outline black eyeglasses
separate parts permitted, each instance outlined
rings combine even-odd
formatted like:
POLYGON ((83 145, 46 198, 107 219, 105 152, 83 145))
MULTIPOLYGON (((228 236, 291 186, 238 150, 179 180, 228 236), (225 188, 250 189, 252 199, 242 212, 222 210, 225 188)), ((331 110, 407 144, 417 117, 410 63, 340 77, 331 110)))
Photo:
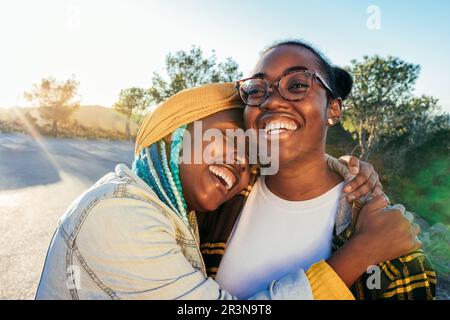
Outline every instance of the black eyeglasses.
POLYGON ((258 77, 253 77, 240 80, 236 82, 236 86, 244 103, 250 106, 260 106, 273 93, 273 86, 277 85, 278 91, 283 98, 289 101, 297 101, 302 99, 307 96, 313 83, 314 79, 317 79, 328 92, 334 97, 334 93, 322 78, 314 72, 307 70, 296 70, 283 75, 277 80, 275 82, 271 83, 266 79, 258 77))

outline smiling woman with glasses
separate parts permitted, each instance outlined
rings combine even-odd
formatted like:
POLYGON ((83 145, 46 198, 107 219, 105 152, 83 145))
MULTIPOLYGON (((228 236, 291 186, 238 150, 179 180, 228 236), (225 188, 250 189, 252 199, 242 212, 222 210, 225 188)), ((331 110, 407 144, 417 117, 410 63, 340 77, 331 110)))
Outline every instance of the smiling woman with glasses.
POLYGON ((352 195, 352 188, 344 185, 358 180, 335 159, 326 154, 327 131, 341 118, 343 101, 350 95, 353 83, 351 75, 343 69, 333 65, 313 47, 301 41, 289 41, 273 45, 263 52, 250 77, 236 82, 236 87, 245 105, 244 116, 246 129, 252 129, 269 144, 276 140, 279 146, 278 173, 264 176, 255 171, 245 191, 234 200, 223 205, 219 211, 205 217, 201 229, 202 252, 209 272, 221 286, 239 298, 248 297, 267 285, 271 280, 300 267, 310 276, 318 275, 324 282, 309 277, 313 298, 318 299, 434 299, 436 291, 435 274, 416 236, 421 231, 401 205, 390 205, 380 188, 374 187, 363 188, 368 194, 352 195), (373 286, 373 270, 378 270, 379 286, 373 286))

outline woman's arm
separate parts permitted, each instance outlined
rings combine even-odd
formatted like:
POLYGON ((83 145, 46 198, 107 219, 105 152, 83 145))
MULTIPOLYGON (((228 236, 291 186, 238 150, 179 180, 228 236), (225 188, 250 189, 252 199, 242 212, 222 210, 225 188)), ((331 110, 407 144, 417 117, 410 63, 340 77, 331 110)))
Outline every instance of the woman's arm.
MULTIPOLYGON (((196 243, 191 239, 192 243, 187 243, 187 252, 183 252, 177 241, 191 241, 187 239, 181 239, 170 218, 165 216, 156 206, 144 201, 128 198, 113 198, 103 200, 97 204, 84 223, 77 238, 77 245, 82 256, 91 273, 101 282, 103 287, 113 292, 119 299, 237 299, 224 290, 211 278, 206 278, 199 269, 195 269, 187 258, 191 254, 196 254, 196 243)), ((306 276, 303 270, 299 270, 271 283, 267 289, 254 295, 251 299, 312 299, 312 293, 306 276)), ((79 294, 82 299, 82 287, 79 294)))
POLYGON ((413 224, 406 214, 403 206, 397 206, 387 207, 387 200, 382 196, 377 196, 370 201, 362 208, 357 221, 354 236, 327 261, 349 288, 370 266, 399 257, 412 251, 420 249, 421 243, 417 236, 420 232, 420 228, 417 224, 413 224))
POLYGON ((419 248, 422 244, 416 237, 420 230, 417 225, 412 225, 410 219, 403 214, 404 209, 401 205, 386 210, 387 200, 382 196, 377 196, 363 207, 357 222, 355 236, 326 261, 321 261, 312 266, 306 273, 313 292, 314 299, 323 300, 342 300, 355 299, 348 288, 365 273, 370 266, 396 258, 419 248))

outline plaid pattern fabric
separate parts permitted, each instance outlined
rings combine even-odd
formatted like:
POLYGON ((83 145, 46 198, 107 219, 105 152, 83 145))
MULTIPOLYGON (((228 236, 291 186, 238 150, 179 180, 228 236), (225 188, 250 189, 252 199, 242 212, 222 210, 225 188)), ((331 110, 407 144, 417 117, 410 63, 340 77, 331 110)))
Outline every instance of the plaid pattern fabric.
MULTIPOLYGON (((396 259, 384 262, 367 272, 352 286, 351 290, 356 299, 374 300, 378 299, 401 300, 434 300, 436 295, 436 275, 431 264, 423 251, 418 250, 396 259)), ((213 212, 204 214, 198 214, 197 218, 200 227, 201 252, 204 259, 208 276, 215 278, 221 260, 226 250, 229 236, 251 190, 258 177, 258 170, 254 169, 248 186, 238 195, 213 212)), ((356 200, 351 207, 343 197, 340 202, 332 244, 333 252, 339 249, 351 238, 359 212, 365 202, 361 200, 356 200)), ((340 173, 346 180, 350 179, 347 171, 338 165, 333 157, 331 167, 340 173)))
MULTIPOLYGON (((381 263, 368 270, 368 272, 362 275, 360 279, 350 288, 356 299, 365 300, 376 300, 380 299, 397 300, 434 300, 436 295, 436 275, 429 260, 426 256, 423 250, 417 250, 399 258, 381 263)), ((352 236, 357 217, 365 202, 358 200, 353 203, 352 210, 352 224, 338 236, 334 234, 332 246, 334 252, 344 245, 352 236)))

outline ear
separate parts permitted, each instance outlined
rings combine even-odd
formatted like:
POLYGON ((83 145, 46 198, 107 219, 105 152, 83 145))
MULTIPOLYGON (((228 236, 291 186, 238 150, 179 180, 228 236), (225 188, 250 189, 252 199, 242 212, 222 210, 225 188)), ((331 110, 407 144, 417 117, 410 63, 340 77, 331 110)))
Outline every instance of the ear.
POLYGON ((330 100, 329 106, 327 110, 327 124, 329 124, 328 119, 332 120, 332 125, 336 124, 339 120, 341 116, 342 100, 339 96, 338 98, 330 100))

